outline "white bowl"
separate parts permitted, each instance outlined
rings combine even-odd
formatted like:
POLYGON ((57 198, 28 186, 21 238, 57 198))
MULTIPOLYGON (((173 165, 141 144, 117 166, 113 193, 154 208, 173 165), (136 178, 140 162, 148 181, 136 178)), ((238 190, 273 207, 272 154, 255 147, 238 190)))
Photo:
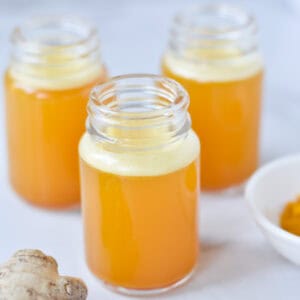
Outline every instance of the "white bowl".
POLYGON ((288 156, 270 163, 262 167, 252 176, 247 185, 245 194, 254 216, 255 220, 262 230, 264 234, 273 246, 279 253, 292 262, 300 266, 300 237, 292 234, 280 228, 279 223, 281 213, 286 203, 295 199, 300 193, 300 155, 288 156))

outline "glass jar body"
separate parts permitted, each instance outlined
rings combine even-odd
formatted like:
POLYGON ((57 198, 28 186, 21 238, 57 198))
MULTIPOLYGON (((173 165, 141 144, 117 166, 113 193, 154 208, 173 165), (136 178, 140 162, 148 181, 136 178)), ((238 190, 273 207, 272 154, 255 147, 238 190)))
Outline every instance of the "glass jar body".
POLYGON ((30 87, 22 86, 11 77, 8 70, 5 76, 6 106, 6 117, 10 181, 16 192, 30 203, 42 207, 56 209, 67 208, 80 204, 78 157, 78 142, 85 130, 86 108, 87 101, 90 90, 95 83, 104 81, 106 77, 105 72, 98 78, 84 86, 63 90, 31 90, 30 87))
POLYGON ((167 76, 174 79, 183 85, 189 93, 191 99, 190 112, 193 122, 193 127, 203 142, 202 161, 202 180, 201 184, 204 190, 219 190, 226 189, 241 184, 254 172, 258 165, 259 161, 259 136, 261 109, 263 70, 247 78, 232 81, 208 82, 200 82, 196 80, 182 77, 181 75, 174 73, 168 66, 163 65, 163 75, 167 76))
POLYGON ((194 133, 190 132, 188 138, 179 145, 160 151, 141 153, 108 153, 87 134, 82 139, 80 145, 80 155, 82 198, 82 205, 84 224, 86 257, 88 266, 93 273, 113 290, 133 294, 139 290, 142 294, 156 292, 170 288, 189 276, 196 266, 199 246, 197 217, 199 190, 199 144, 198 139, 194 133), (183 165, 179 163, 182 156, 190 155, 183 165), (162 167, 162 163, 168 164, 169 169, 162 167), (193 154, 187 149, 193 147, 193 154))

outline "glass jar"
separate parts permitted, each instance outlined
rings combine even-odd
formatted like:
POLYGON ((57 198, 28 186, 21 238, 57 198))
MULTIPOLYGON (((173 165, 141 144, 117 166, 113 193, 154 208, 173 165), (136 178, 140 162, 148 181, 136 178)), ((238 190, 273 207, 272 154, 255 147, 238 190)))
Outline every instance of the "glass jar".
POLYGON ((10 180, 15 190, 30 203, 41 207, 57 209, 70 207, 80 202, 78 155, 77 150, 79 140, 85 129, 86 107, 89 92, 92 86, 99 82, 103 82, 107 76, 100 56, 97 30, 83 20, 72 17, 38 17, 29 20, 15 29, 12 35, 12 52, 10 64, 5 75, 6 109, 8 147, 10 180))
POLYGON ((87 263, 91 271, 109 287, 115 291, 131 295, 151 294, 163 291, 184 282, 190 275, 196 265, 198 253, 197 205, 199 193, 199 140, 190 126, 190 119, 187 110, 189 99, 184 89, 173 80, 153 75, 126 75, 113 78, 110 82, 94 87, 91 93, 88 108, 87 132, 83 135, 80 144, 82 206, 84 226, 87 263))
POLYGON ((201 186, 206 190, 220 190, 239 185, 245 181, 258 166, 259 156, 259 136, 263 71, 262 59, 258 49, 257 34, 257 28, 254 17, 239 9, 228 5, 218 4, 209 4, 186 10, 175 17, 173 24, 168 47, 162 61, 162 74, 174 79, 183 85, 189 93, 191 101, 190 112, 193 122, 193 127, 200 138, 202 143, 201 186))

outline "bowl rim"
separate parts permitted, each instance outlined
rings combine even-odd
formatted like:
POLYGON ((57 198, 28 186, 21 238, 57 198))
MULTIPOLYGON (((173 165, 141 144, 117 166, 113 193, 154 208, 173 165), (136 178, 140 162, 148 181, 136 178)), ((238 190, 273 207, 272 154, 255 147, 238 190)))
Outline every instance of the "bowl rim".
POLYGON ((259 210, 255 204, 254 198, 252 194, 257 184, 262 178, 267 173, 271 170, 285 165, 290 164, 296 161, 300 163, 300 154, 294 154, 286 156, 274 160, 267 163, 261 167, 251 176, 246 185, 245 191, 245 195, 246 201, 256 221, 256 223, 273 234, 280 238, 288 240, 291 242, 296 243, 300 246, 300 237, 289 232, 283 229, 279 226, 273 223, 259 210))

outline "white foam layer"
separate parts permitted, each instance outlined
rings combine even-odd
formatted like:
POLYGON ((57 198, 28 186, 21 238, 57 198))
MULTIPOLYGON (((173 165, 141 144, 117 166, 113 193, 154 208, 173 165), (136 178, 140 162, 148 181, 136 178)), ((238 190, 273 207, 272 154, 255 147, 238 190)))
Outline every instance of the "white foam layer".
POLYGON ((105 73, 103 66, 100 60, 96 62, 81 58, 69 60, 65 57, 56 55, 54 56, 46 56, 42 64, 13 63, 11 65, 9 71, 10 76, 20 84, 25 87, 34 89, 57 90, 71 89, 83 86, 96 80, 105 73))
POLYGON ((262 59, 259 53, 254 53, 246 55, 242 55, 238 49, 234 49, 229 49, 208 50, 198 49, 191 49, 186 51, 185 55, 179 57, 170 52, 167 53, 164 58, 164 64, 171 72, 180 76, 202 82, 222 82, 239 80, 251 77, 260 72, 263 67, 262 59))
POLYGON ((79 149, 80 157, 87 163, 93 167, 104 172, 127 176, 156 176, 170 173, 185 167, 191 163, 199 156, 200 146, 198 138, 194 132, 190 130, 187 136, 184 140, 154 151, 134 152, 114 152, 105 150, 102 144, 94 141, 88 133, 84 134, 79 145, 79 149))

